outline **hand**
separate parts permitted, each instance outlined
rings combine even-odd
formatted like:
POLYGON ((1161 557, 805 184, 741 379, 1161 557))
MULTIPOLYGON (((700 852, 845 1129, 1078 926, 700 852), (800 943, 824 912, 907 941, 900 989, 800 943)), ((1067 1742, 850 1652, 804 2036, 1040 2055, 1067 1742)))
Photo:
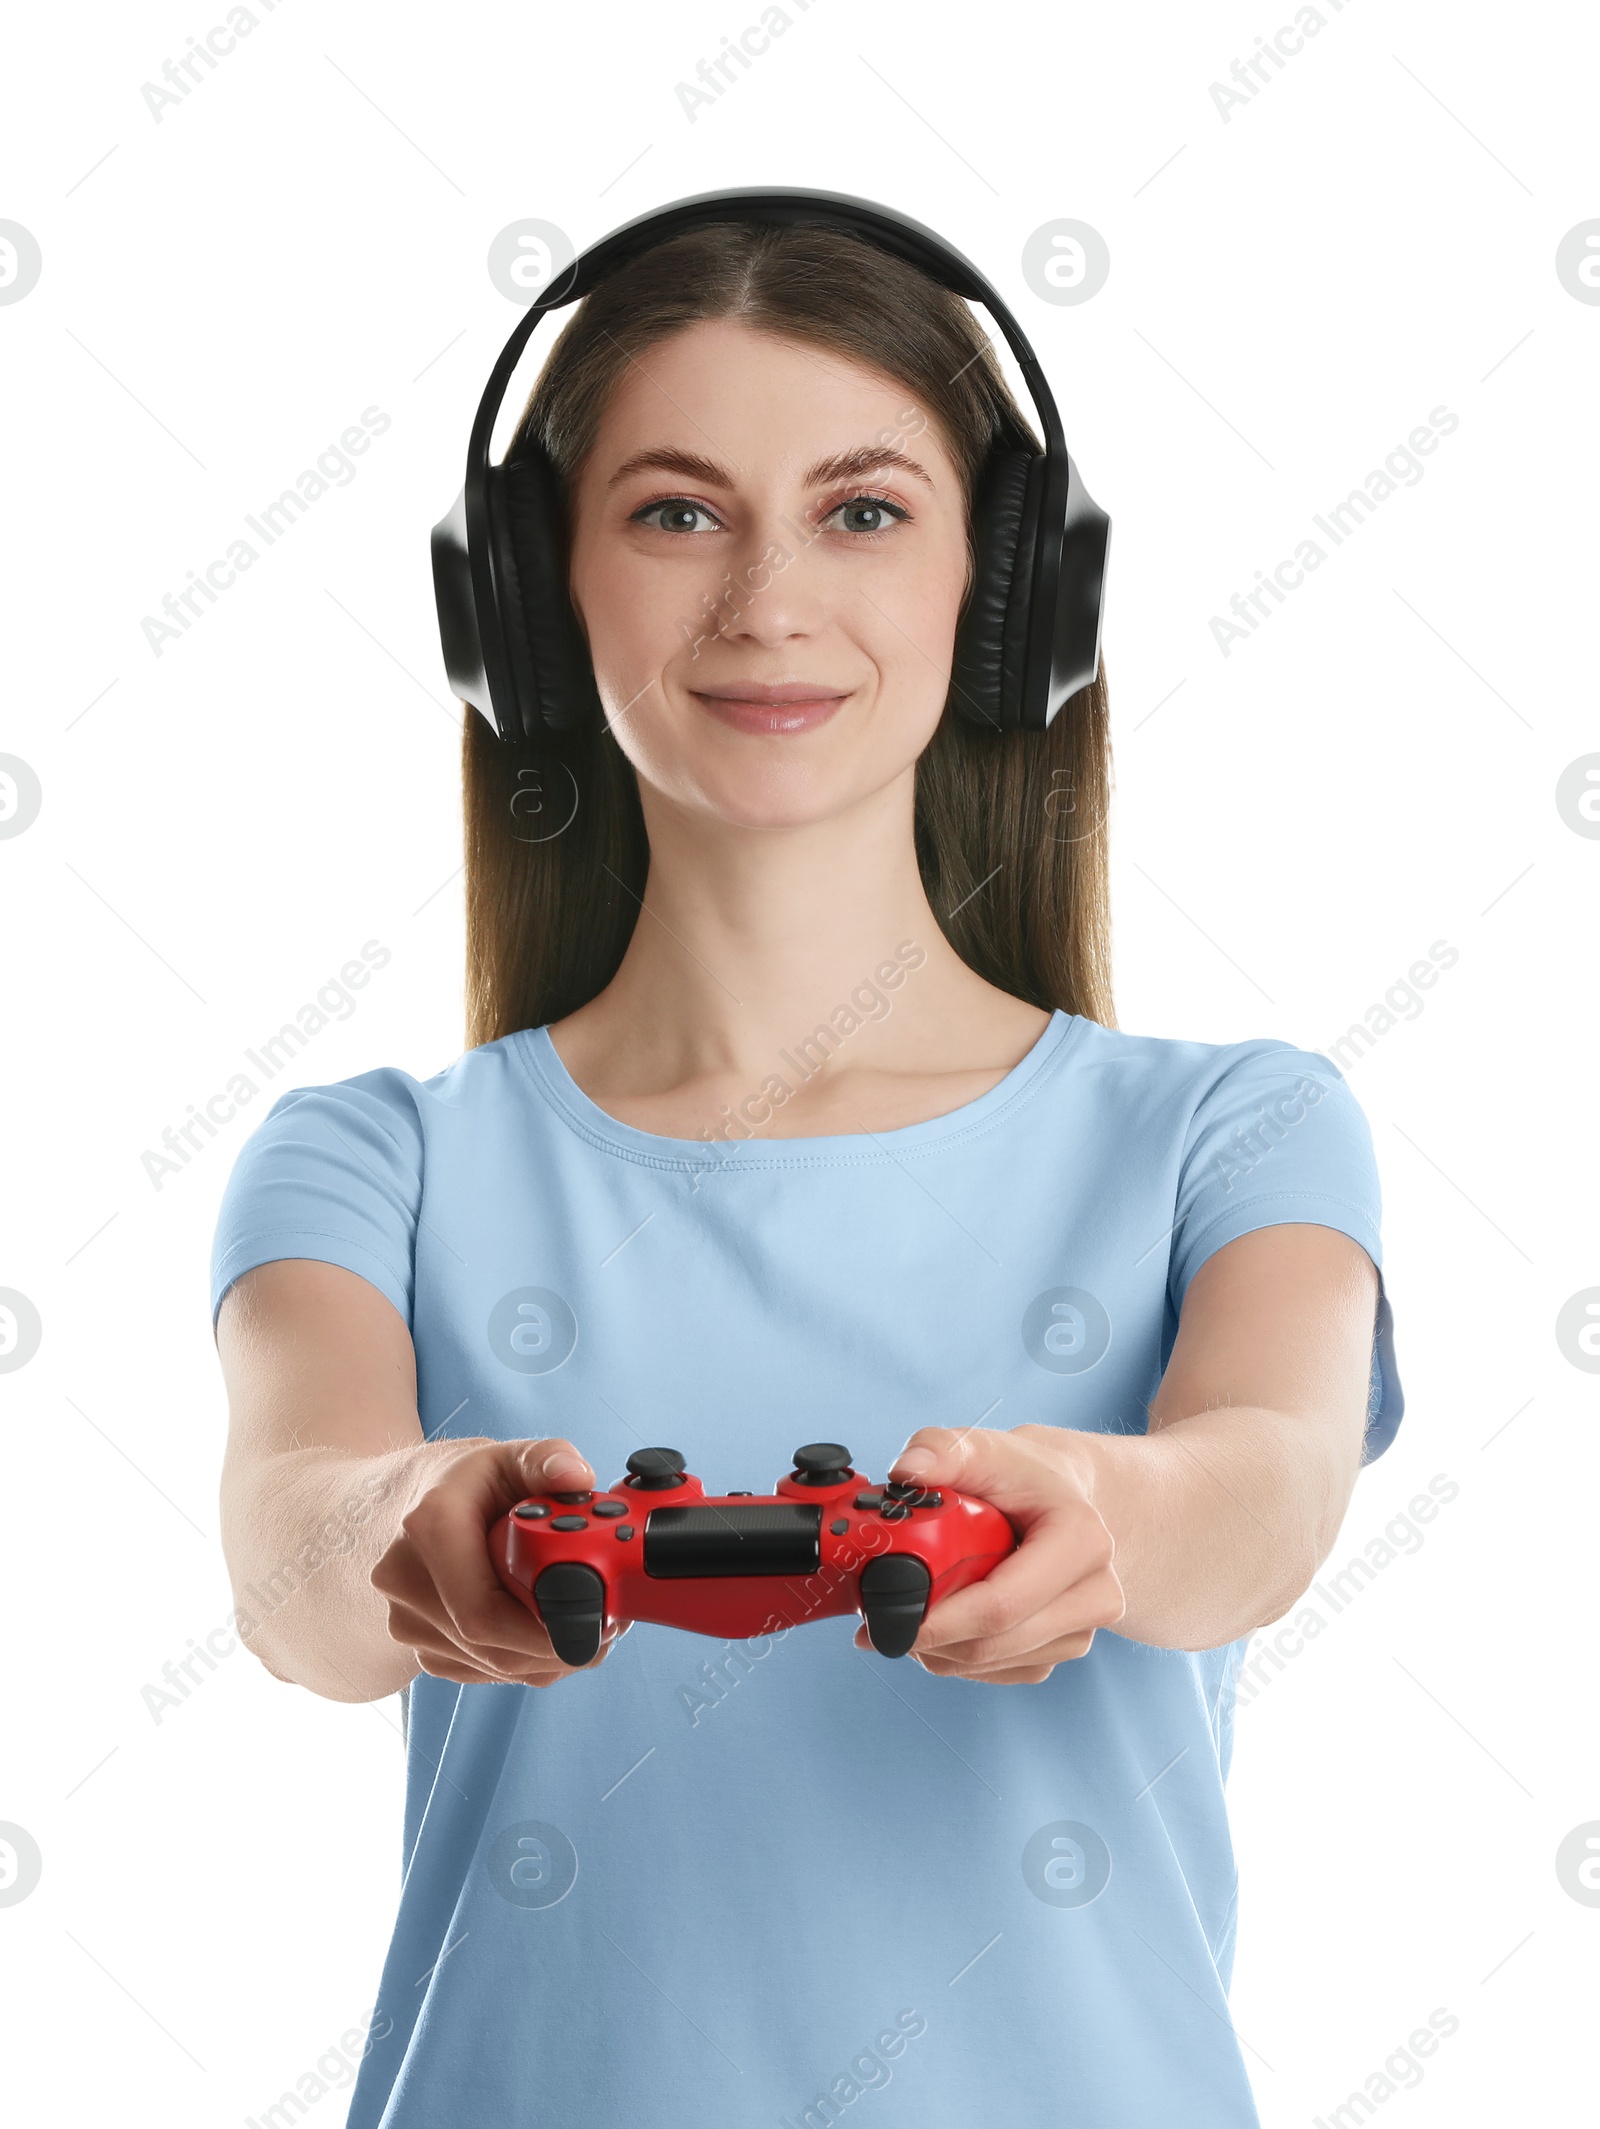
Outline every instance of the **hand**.
MULTIPOLYGON (((388 1599, 390 1636, 413 1651, 424 1672, 459 1683, 515 1681, 542 1688, 576 1673, 556 1656, 539 1617, 504 1588, 488 1554, 487 1532, 512 1506, 532 1493, 593 1489, 594 1470, 568 1440, 553 1438, 512 1442, 481 1440, 441 1442, 439 1464, 427 1469, 395 1539, 371 1572, 372 1585, 388 1599)), ((600 1651, 587 1668, 603 1662, 618 1633, 614 1627, 604 1634, 600 1651)))
MULTIPOLYGON (((891 1468, 890 1477, 962 1492, 989 1501, 1004 1513, 1021 1539, 1020 1548, 984 1579, 938 1601, 927 1613, 910 1654, 930 1673, 992 1683, 1040 1683, 1057 1663, 1086 1655, 1097 1628, 1114 1626, 1123 1616, 1126 1601, 1114 1565, 1112 1536, 1092 1502, 1092 1465, 1080 1430, 1026 1424, 1007 1432, 923 1428, 915 1432, 891 1468)), ((868 1651, 872 1645, 863 1624, 854 1645, 868 1651)))

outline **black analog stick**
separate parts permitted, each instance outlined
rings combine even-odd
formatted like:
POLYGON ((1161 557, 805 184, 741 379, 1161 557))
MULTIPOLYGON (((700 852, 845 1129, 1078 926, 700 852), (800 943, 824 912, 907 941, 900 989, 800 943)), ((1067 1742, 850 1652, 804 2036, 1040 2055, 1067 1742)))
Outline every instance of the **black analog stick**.
POLYGON ((641 1490, 667 1490, 677 1486, 685 1469, 685 1457, 675 1449, 663 1447, 652 1447, 633 1452, 626 1460, 626 1470, 641 1490))
POLYGON ((795 1475, 801 1483, 820 1486, 842 1483, 852 1476, 850 1450, 839 1443, 820 1442, 801 1446, 794 1453, 795 1475))

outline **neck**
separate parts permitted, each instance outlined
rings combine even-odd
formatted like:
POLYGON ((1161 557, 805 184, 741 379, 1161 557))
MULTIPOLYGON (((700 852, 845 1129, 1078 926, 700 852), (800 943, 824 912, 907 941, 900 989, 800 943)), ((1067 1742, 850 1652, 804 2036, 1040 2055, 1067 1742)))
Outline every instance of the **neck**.
POLYGON ((996 1005, 1026 1016, 1032 1010, 996 991, 962 961, 945 939, 920 878, 913 837, 913 771, 854 808, 798 829, 737 826, 672 805, 642 786, 652 857, 642 908, 619 972, 600 996, 558 1026, 558 1046, 583 1083, 620 1093, 648 1093, 723 1074, 755 1086, 825 1027, 847 1034, 849 1063, 891 1073, 959 1063, 996 1005))

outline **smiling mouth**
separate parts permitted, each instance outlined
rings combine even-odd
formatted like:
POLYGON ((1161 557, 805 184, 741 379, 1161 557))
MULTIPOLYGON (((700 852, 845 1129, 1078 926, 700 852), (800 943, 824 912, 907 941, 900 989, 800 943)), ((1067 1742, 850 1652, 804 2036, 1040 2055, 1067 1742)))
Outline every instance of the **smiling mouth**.
POLYGON ((807 681, 782 683, 735 682, 712 688, 690 691, 702 707, 721 722, 741 731, 764 734, 787 734, 814 729, 832 718, 852 691, 834 689, 807 681))

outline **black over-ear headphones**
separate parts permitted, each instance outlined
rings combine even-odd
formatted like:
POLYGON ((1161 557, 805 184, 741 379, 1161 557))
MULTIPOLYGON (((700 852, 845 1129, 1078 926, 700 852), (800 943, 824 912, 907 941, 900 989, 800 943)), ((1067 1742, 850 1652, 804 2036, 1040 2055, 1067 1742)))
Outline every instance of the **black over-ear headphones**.
POLYGON ((686 230, 727 220, 840 228, 916 266, 941 286, 984 306, 1003 331, 1027 383, 1045 438, 1043 454, 1013 420, 997 439, 975 489, 971 514, 976 576, 956 636, 951 692, 958 713, 989 730, 1044 730, 1065 701, 1097 676, 1110 520, 1086 492, 1068 451, 1053 397, 1029 341, 994 288, 962 255, 917 221, 852 196, 810 190, 749 188, 690 197, 629 222, 596 243, 552 279, 511 334, 487 383, 471 432, 464 489, 432 534, 433 568, 444 661, 454 691, 488 718, 505 742, 530 739, 602 716, 588 651, 566 589, 566 546, 560 480, 547 454, 530 435, 515 462, 490 465, 491 437, 508 382, 526 342, 544 314, 581 298, 618 265, 686 230))

